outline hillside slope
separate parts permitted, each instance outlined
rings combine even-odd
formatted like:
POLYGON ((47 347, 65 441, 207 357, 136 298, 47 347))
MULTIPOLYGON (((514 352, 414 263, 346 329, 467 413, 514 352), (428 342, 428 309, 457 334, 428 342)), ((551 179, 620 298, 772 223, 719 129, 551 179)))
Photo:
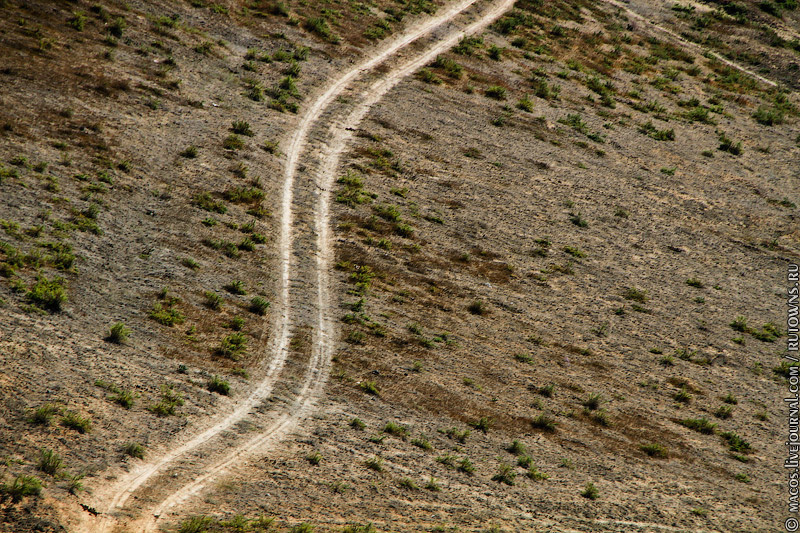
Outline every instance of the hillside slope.
MULTIPOLYGON (((480 36, 466 39, 390 91, 361 122, 339 166, 331 195, 336 269, 332 272, 337 349, 325 397, 299 430, 255 460, 246 459, 172 511, 164 527, 192 531, 230 531, 292 527, 308 522, 322 532, 371 522, 378 531, 772 531, 783 518, 783 381, 785 270, 800 254, 797 195, 800 132, 797 127, 798 12, 791 2, 715 3, 637 2, 632 13, 613 2, 523 0, 480 36)), ((0 8, 1 235, 0 416, 1 531, 75 531, 107 484, 185 442, 241 403, 269 370, 280 296, 280 218, 286 146, 305 107, 333 78, 407 28, 448 8, 431 2, 386 0, 372 4, 287 2, 5 3, 0 8), (14 480, 45 484, 39 496, 12 497, 14 480)), ((268 402, 226 434, 210 456, 264 426, 295 398, 311 360, 316 334, 307 302, 295 296, 288 358, 268 402)), ((293 264, 311 265, 316 165, 300 160, 293 264)), ((388 62, 331 107, 309 144, 325 148, 325 121, 343 121, 370 85, 445 34, 443 28, 388 62)), ((159 488, 144 488, 118 517, 119 528, 173 488, 167 477, 192 478, 204 450, 165 471, 159 488)), ((452 23, 463 27, 495 3, 484 0, 452 23)), ((302 277, 292 280, 292 294, 305 294, 302 277)))

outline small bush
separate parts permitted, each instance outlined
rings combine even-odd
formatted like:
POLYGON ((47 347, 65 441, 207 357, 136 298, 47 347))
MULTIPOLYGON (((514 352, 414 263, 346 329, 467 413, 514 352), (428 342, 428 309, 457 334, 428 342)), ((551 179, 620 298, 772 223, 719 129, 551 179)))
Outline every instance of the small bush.
POLYGON ((641 303, 645 303, 648 299, 647 291, 635 288, 627 288, 623 294, 623 298, 641 303))
POLYGON ((410 490, 418 490, 418 487, 414 481, 407 477, 404 477, 399 480, 398 484, 399 484, 401 488, 404 488, 410 490))
POLYGON ((364 381, 359 385, 362 390, 368 394, 376 396, 380 395, 379 389, 376 383, 372 381, 364 381))
POLYGON ((181 312, 170 305, 165 307, 158 303, 157 303, 149 313, 150 318, 163 325, 171 327, 174 325, 183 323, 185 317, 181 312))
POLYGON ((569 218, 572 223, 580 228, 584 228, 588 227, 588 223, 582 216, 580 212, 576 213, 571 213, 569 218))
POLYGON ((144 447, 140 443, 132 442, 127 444, 123 450, 124 454, 134 458, 143 459, 145 454, 144 447))
POLYGON ((377 472, 383 472, 383 460, 376 456, 369 459, 364 463, 368 468, 377 472))
POLYGON ((533 427, 539 429, 550 432, 555 432, 557 424, 555 420, 551 417, 545 413, 541 413, 532 420, 533 427))
POLYGON ((582 403, 583 406, 590 410, 594 410, 599 408, 603 401, 601 394, 595 393, 591 393, 582 403))
POLYGON ((530 479, 534 481, 543 481, 549 479, 550 475, 539 471, 535 466, 531 466, 526 473, 526 476, 530 479))
POLYGON ((497 473, 491 479, 500 483, 504 483, 510 486, 514 485, 514 481, 516 476, 516 472, 514 471, 512 466, 506 463, 502 463, 499 467, 497 473))
POLYGON ((147 409, 159 416, 170 416, 175 414, 176 407, 182 406, 184 402, 182 394, 171 387, 167 385, 161 385, 161 397, 158 403, 152 405, 147 409))
POLYGON ((198 154, 198 149, 195 145, 191 145, 179 153, 179 155, 185 158, 192 159, 196 158, 198 154))
POLYGON ((43 482, 34 476, 24 475, 18 475, 11 484, 0 484, 0 493, 8 495, 14 502, 19 502, 23 497, 30 496, 40 496, 43 482))
POLYGON ((518 456, 526 454, 527 452, 526 446, 520 441, 515 439, 506 449, 508 452, 518 456))
POLYGON ((588 499, 595 500, 599 497, 599 491, 595 485, 591 482, 586 484, 585 489, 581 492, 581 496, 588 499))
POLYGON ((404 439, 406 438, 408 433, 407 428, 401 425, 397 424, 393 422, 389 422, 383 427, 383 432, 388 433, 394 436, 404 439))
POLYGON ((718 150, 730 153, 733 155, 740 155, 742 152, 742 143, 740 142, 736 143, 731 139, 723 132, 719 136, 719 143, 718 150))
POLYGON ((59 408, 52 404, 44 404, 35 410, 30 417, 31 422, 38 425, 49 425, 51 422, 53 417, 59 412, 59 408))
POLYGON ((61 423, 63 426, 76 431, 79 433, 84 434, 91 431, 91 420, 87 417, 82 417, 77 413, 70 411, 66 411, 61 419, 61 423))
POLYGON ((52 450, 46 449, 42 449, 40 452, 40 457, 37 465, 37 469, 54 477, 63 466, 63 461, 60 456, 52 450))
POLYGON ((349 425, 353 428, 359 430, 363 430, 366 426, 366 424, 358 418, 353 418, 350 423, 349 425))
POLYGON ((237 361, 245 350, 247 345, 247 338, 240 332, 236 332, 225 336, 221 341, 215 352, 218 355, 229 358, 237 361))
POLYGON ((640 444, 640 449, 650 457, 659 458, 665 458, 668 456, 666 448, 662 445, 658 443, 640 444))
POLYGON ((702 417, 698 419, 685 419, 678 422, 685 427, 704 434, 713 434, 717 424, 710 422, 706 417, 702 417))
POLYGON ((214 199, 211 193, 205 192, 197 195, 193 198, 192 203, 196 206, 207 211, 223 214, 227 212, 227 207, 221 201, 214 199))
POLYGON ((26 294, 26 299, 34 305, 50 312, 60 312, 63 304, 67 299, 65 288, 65 281, 61 278, 57 277, 52 279, 47 279, 44 275, 39 275, 35 284, 29 290, 26 294))
POLYGON ((306 460, 312 465, 316 466, 320 464, 323 457, 320 453, 315 451, 311 453, 306 456, 306 460))
POLYGON ((490 428, 492 424, 492 420, 489 418, 484 416, 479 419, 480 420, 469 422, 470 426, 485 433, 487 433, 490 428))
POLYGON ((230 150, 238 150, 244 148, 244 141, 239 136, 235 134, 230 134, 223 142, 223 148, 230 150))
POLYGON ((223 300, 219 295, 212 291, 205 291, 204 294, 205 300, 206 298, 205 305, 209 308, 215 310, 219 310, 222 308, 223 300))
POLYGON ((733 409, 731 405, 723 405, 719 407, 714 411, 714 416, 721 419, 729 419, 732 415, 732 409, 733 409))
POLYGON ((464 457, 459 463, 457 469, 460 472, 467 473, 465 474, 471 475, 474 473, 475 469, 472 463, 469 458, 464 457))
POLYGON ((537 389, 537 392, 543 396, 548 397, 553 397, 555 386, 554 382, 549 384, 541 387, 537 389))
POLYGON ((128 338, 131 332, 121 321, 112 325, 106 338, 107 341, 112 343, 119 344, 123 344, 128 338))
POLYGON ((223 395, 229 395, 230 391, 230 386, 229 382, 223 379, 219 375, 215 375, 211 378, 210 378, 206 384, 206 388, 211 392, 216 393, 223 395))
POLYGON ((253 136, 254 134, 249 123, 246 121, 239 120, 232 123, 231 130, 236 134, 248 136, 253 136))
POLYGON ((753 450, 750 444, 735 433, 731 432, 725 432, 720 435, 728 445, 730 450, 734 452, 744 453, 748 453, 753 450))
POLYGON ((487 313, 487 308, 483 301, 477 300, 468 305, 468 310, 471 314, 476 315, 483 315, 487 313))
POLYGON ((265 315, 270 305, 270 303, 263 298, 258 296, 251 298, 249 309, 252 312, 259 315, 265 315))
POLYGON ((490 98, 498 100, 504 100, 506 97, 506 90, 504 87, 495 85, 488 87, 485 91, 485 95, 490 98))

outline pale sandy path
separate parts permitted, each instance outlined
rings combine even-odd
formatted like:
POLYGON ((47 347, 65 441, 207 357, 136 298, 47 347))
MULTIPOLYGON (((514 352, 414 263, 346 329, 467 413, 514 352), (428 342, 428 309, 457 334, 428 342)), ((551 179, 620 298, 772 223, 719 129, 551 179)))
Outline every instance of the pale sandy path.
MULTIPOLYGON (((370 71, 402 48, 449 21, 473 5, 479 0, 462 0, 446 7, 433 17, 421 21, 381 47, 369 58, 346 71, 317 96, 304 112, 285 150, 287 155, 282 193, 279 256, 280 269, 278 299, 275 303, 277 318, 269 351, 273 354, 262 380, 245 399, 238 401, 232 410, 223 415, 207 428, 159 457, 134 469, 104 491, 98 491, 95 505, 101 514, 95 519, 88 518, 80 527, 79 531, 108 532, 120 524, 112 514, 123 508, 133 494, 166 467, 241 421, 257 406, 269 398, 287 358, 291 323, 291 306, 290 281, 293 264, 292 257, 293 194, 299 159, 305 150, 309 133, 326 108, 360 75, 370 71)), ((300 393, 290 408, 255 438, 236 448, 191 483, 178 490, 154 509, 152 515, 156 517, 201 489, 206 483, 247 454, 257 450, 263 450, 295 428, 300 420, 306 416, 319 396, 326 382, 333 343, 333 326, 328 313, 330 260, 332 253, 328 228, 328 194, 319 196, 316 217, 318 254, 316 254, 317 286, 316 308, 318 313, 312 357, 300 393)), ((470 27, 474 31, 487 25, 514 4, 512 0, 504 0, 470 27)), ((464 33, 455 32, 424 57, 428 58, 452 46, 464 33)), ((404 69, 403 74, 389 73, 386 80, 395 80, 392 86, 409 73, 404 69)), ((144 531, 155 529, 157 519, 149 519, 141 526, 144 531)), ((331 143, 343 146, 335 137, 331 143)), ((135 530, 139 524, 125 524, 135 530)))

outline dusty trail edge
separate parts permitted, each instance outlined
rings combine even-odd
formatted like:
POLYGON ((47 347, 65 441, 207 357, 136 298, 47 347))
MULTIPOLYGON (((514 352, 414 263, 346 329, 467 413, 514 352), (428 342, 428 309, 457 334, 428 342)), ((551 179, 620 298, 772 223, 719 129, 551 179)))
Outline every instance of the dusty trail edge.
MULTIPOLYGON (((233 409, 204 430, 156 459, 131 471, 110 487, 105 498, 95 505, 100 514, 93 519, 84 515, 77 531, 108 532, 120 524, 111 514, 121 509, 135 492, 168 465, 243 420, 254 407, 268 399, 287 359, 291 322, 290 276, 292 268, 292 205, 294 184, 300 157, 306 147, 309 132, 327 107, 359 76, 373 69, 399 50, 452 19, 480 0, 463 0, 445 8, 435 16, 407 29, 396 38, 377 50, 373 55, 345 72, 316 97, 303 114, 285 150, 286 160, 282 193, 279 250, 280 273, 275 330, 269 351, 275 355, 270 361, 262 380, 245 399, 238 401, 233 409)), ((327 222, 329 200, 324 193, 318 200, 316 221, 317 231, 317 326, 315 330, 314 351, 300 393, 290 408, 255 438, 234 450, 191 483, 180 489, 152 511, 153 518, 141 526, 143 531, 152 531, 160 514, 200 490, 207 482, 246 454, 269 445, 294 429, 316 401, 325 385, 333 346, 333 326, 328 314, 329 290, 328 271, 332 255, 327 222)), ((421 64, 450 47, 466 33, 476 31, 488 25, 513 5, 513 0, 504 0, 467 29, 452 34, 431 52, 427 53, 421 64)), ((393 80, 392 87, 405 76, 390 72, 386 80, 393 80)), ((344 143, 333 139, 333 143, 344 148, 344 143)))

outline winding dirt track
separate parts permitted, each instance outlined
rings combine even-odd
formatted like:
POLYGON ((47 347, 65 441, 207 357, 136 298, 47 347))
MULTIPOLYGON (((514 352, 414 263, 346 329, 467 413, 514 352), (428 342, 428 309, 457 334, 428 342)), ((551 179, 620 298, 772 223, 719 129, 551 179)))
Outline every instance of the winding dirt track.
MULTIPOLYGON (((464 35, 478 32, 513 7, 514 0, 499 0, 490 4, 475 21, 460 29, 452 28, 423 49, 370 84, 360 83, 363 87, 345 119, 331 124, 322 150, 308 150, 309 134, 325 118, 323 114, 345 90, 405 47, 459 16, 481 0, 462 0, 445 8, 435 16, 421 21, 376 51, 368 58, 343 73, 312 101, 303 114, 285 149, 287 155, 282 192, 279 256, 280 269, 278 298, 276 302, 277 317, 269 350, 273 355, 260 382, 245 399, 239 401, 233 410, 224 414, 206 429, 158 458, 132 471, 110 487, 98 508, 101 512, 97 519, 82 524, 79 531, 109 532, 122 525, 131 531, 155 532, 162 516, 205 488, 210 482, 243 458, 256 452, 263 453, 296 428, 301 421, 311 413, 327 382, 332 352, 335 346, 334 324, 330 314, 329 273, 333 257, 329 223, 330 190, 334 183, 340 156, 352 137, 352 132, 376 103, 405 78, 457 43, 464 35), (210 440, 230 430, 270 397, 289 354, 288 346, 292 322, 292 297, 291 284, 296 267, 294 263, 293 206, 299 162, 306 153, 318 162, 313 177, 319 190, 313 210, 316 254, 308 256, 315 274, 314 328, 312 353, 299 391, 293 402, 254 437, 235 447, 222 458, 202 469, 202 474, 173 492, 138 521, 126 523, 114 517, 114 513, 123 509, 131 496, 171 465, 210 440)), ((699 51, 703 49, 663 27, 647 24, 649 28, 664 32, 674 39, 699 51)), ((721 61, 750 75, 771 86, 775 83, 715 54, 721 61)), ((615 0, 603 0, 640 20, 644 18, 615 0)))
MULTIPOLYGON (((97 506, 101 513, 97 518, 81 525, 80 531, 107 532, 123 524, 113 516, 115 512, 123 509, 133 494, 174 462, 245 419, 252 410, 269 398, 288 357, 288 346, 292 321, 292 295, 290 290, 293 270, 293 202, 296 176, 300 159, 306 150, 309 134, 313 126, 320 120, 325 109, 360 76, 371 71, 398 51, 461 14, 480 0, 463 0, 446 7, 435 16, 421 21, 375 52, 372 56, 343 73, 336 79, 308 106, 287 146, 281 209, 279 298, 276 303, 277 315, 270 351, 274 356, 270 361, 262 380, 246 399, 239 401, 233 410, 225 414, 206 429, 158 458, 135 469, 115 483, 97 506)), ((514 0, 499 1, 465 29, 451 31, 414 59, 391 71, 371 87, 344 125, 332 126, 330 140, 321 156, 321 165, 316 180, 323 192, 318 195, 314 221, 316 233, 316 326, 314 330, 313 351, 299 393, 292 404, 258 435, 232 450, 222 459, 203 469, 203 473, 158 504, 147 517, 126 525, 128 530, 154 531, 162 514, 203 489, 207 483, 245 456, 256 451, 262 452, 293 430, 309 413, 320 396, 327 380, 334 340, 334 326, 329 314, 329 271, 333 254, 329 230, 329 190, 333 182, 340 154, 350 136, 348 129, 357 125, 376 102, 405 77, 453 45, 464 35, 482 29, 512 7, 514 0)))

